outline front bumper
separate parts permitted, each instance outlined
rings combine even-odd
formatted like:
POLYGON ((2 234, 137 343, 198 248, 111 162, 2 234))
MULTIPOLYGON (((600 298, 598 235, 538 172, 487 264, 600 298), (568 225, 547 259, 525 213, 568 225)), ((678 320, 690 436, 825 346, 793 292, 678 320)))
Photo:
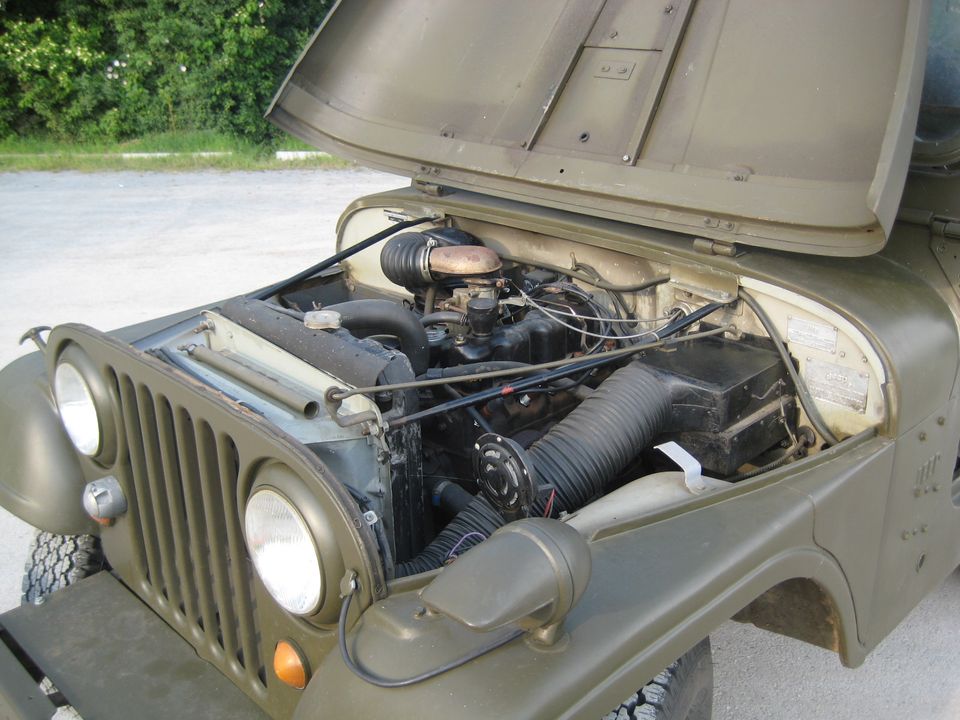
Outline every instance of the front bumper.
POLYGON ((166 720, 171 717, 234 720, 266 720, 262 710, 212 665, 199 658, 193 648, 109 573, 103 572, 53 594, 41 605, 19 607, 0 616, 0 717, 22 719, 50 718, 56 709, 50 698, 39 690, 37 680, 42 675, 49 677, 60 693, 84 718, 166 720))

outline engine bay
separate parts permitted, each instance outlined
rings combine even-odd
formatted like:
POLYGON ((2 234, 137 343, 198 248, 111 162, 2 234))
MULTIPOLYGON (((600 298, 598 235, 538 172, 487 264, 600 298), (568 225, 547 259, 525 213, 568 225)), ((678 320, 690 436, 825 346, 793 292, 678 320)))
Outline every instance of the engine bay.
POLYGON ((441 568, 505 524, 524 517, 572 518, 606 498, 631 505, 631 497, 646 497, 654 508, 714 492, 817 452, 877 421, 878 373, 861 373, 851 388, 826 379, 827 389, 816 386, 818 355, 847 358, 846 346, 868 346, 828 316, 812 318, 812 303, 792 303, 727 277, 604 251, 598 255, 604 270, 570 252, 569 268, 543 257, 543 244, 501 241, 494 228, 450 220, 394 233, 389 227, 355 245, 365 252, 343 252, 339 262, 204 312, 201 325, 177 326, 143 348, 258 413, 310 448, 347 488, 375 532, 387 577, 399 578, 441 568), (651 489, 667 482, 672 490, 662 498, 651 489), (812 354, 799 360, 791 353, 803 346, 812 354), (762 306, 750 292, 765 295, 762 306))

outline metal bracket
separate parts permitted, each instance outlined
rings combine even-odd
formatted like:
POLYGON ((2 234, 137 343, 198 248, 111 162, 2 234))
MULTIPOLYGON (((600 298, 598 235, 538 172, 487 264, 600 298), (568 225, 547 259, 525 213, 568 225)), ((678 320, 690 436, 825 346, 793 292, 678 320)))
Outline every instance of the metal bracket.
POLYGON ((736 275, 703 265, 686 265, 674 264, 671 268, 670 284, 678 289, 715 302, 727 303, 736 298, 739 291, 739 280, 736 275))
POLYGON ((20 345, 24 344, 27 340, 32 340, 37 346, 40 351, 45 352, 46 348, 46 343, 42 337, 42 333, 50 331, 52 327, 46 326, 36 326, 29 329, 20 337, 19 342, 20 345))

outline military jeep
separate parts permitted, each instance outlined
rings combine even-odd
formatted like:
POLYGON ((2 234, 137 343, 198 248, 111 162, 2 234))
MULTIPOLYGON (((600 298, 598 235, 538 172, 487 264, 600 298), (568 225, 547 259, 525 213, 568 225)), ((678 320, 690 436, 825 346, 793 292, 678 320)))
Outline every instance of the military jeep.
POLYGON ((954 1, 625 0, 445 2, 352 0, 332 11, 285 81, 267 115, 276 125, 317 147, 413 179, 409 187, 355 200, 338 221, 336 254, 285 280, 231 299, 107 334, 75 323, 26 333, 40 348, 0 372, 0 504, 40 530, 24 582, 25 605, 0 617, 0 714, 34 719, 71 704, 83 717, 709 718, 712 674, 708 635, 730 617, 832 650, 853 668, 960 562, 958 371, 960 367, 960 193, 953 170, 960 161, 960 25, 954 1))

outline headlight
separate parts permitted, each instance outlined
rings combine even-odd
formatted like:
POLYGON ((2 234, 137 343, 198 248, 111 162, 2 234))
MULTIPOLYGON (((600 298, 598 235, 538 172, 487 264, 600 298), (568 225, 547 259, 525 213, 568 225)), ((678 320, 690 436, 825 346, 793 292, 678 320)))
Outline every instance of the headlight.
POLYGON ((55 399, 65 430, 76 448, 81 452, 92 457, 100 452, 102 445, 102 432, 96 404, 90 388, 80 371, 68 361, 61 361, 56 367, 53 386, 55 399))
POLYGON ((267 590, 278 604, 293 614, 306 615, 313 613, 319 606, 323 590, 323 575, 320 556, 312 535, 302 515, 288 500, 275 490, 263 487, 252 494, 245 508, 245 530, 247 544, 255 567, 267 590))

